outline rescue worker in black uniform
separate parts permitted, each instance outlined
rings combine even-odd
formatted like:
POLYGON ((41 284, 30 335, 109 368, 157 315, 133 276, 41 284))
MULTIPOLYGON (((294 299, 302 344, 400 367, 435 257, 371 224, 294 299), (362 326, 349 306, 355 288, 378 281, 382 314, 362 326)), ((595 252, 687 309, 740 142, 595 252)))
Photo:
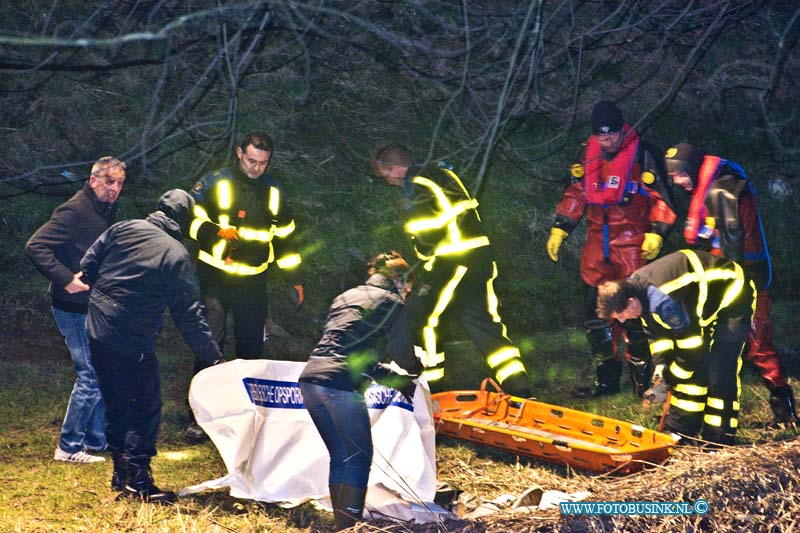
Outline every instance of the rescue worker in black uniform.
POLYGON ((477 210, 478 204, 449 165, 442 163, 429 165, 423 168, 412 168, 410 151, 402 145, 390 144, 378 148, 372 162, 374 175, 382 178, 388 185, 402 187, 408 210, 408 218, 403 228, 413 241, 416 256, 422 261, 422 268, 418 269, 418 282, 413 297, 409 299, 409 309, 422 348, 423 376, 430 383, 444 377, 444 355, 437 328, 446 313, 458 320, 467 334, 486 359, 488 365, 504 391, 519 397, 530 397, 530 386, 520 352, 506 334, 506 327, 498 313, 498 300, 492 284, 498 273, 494 256, 477 210))
POLYGON ((415 354, 413 337, 404 306, 404 300, 413 280, 408 276, 409 265, 397 252, 377 255, 370 263, 366 282, 337 296, 331 304, 323 334, 298 380, 306 407, 330 454, 329 488, 337 530, 351 528, 362 515, 373 453, 371 426, 363 392, 373 380, 398 390, 411 403, 416 385, 414 379, 422 368, 415 354), (389 357, 410 375, 395 373, 381 362, 389 357))
POLYGON ((114 464, 111 486, 125 494, 150 502, 169 503, 177 499, 173 492, 159 489, 153 482, 150 465, 151 458, 156 455, 156 437, 160 423, 162 406, 159 367, 155 349, 156 337, 161 328, 164 308, 169 307, 171 316, 195 355, 208 366, 221 361, 223 356, 213 339, 204 317, 192 259, 181 241, 189 226, 193 200, 184 190, 173 189, 159 199, 158 209, 143 220, 127 220, 113 225, 98 238, 82 258, 81 267, 85 279, 92 287, 87 318, 87 329, 92 360, 106 407, 106 433, 114 464))
POLYGON ((702 429, 702 438, 712 443, 732 445, 737 430, 741 385, 740 381, 741 357, 752 319, 756 287, 739 263, 703 251, 687 249, 672 253, 637 270, 626 280, 606 282, 598 288, 598 316, 620 322, 641 318, 649 335, 651 353, 665 362, 664 378, 671 388, 669 411, 666 415, 664 429, 693 439, 702 429))
MULTIPOLYGON (((207 318, 215 340, 224 351, 228 311, 232 312, 234 325, 235 353, 236 358, 253 359, 262 358, 268 317, 267 270, 273 262, 282 270, 294 270, 301 262, 300 255, 291 248, 295 223, 281 186, 266 172, 273 153, 273 141, 267 133, 253 132, 245 135, 237 150, 237 164, 224 167, 201 178, 190 191, 196 201, 195 212, 188 235, 198 243, 197 270, 207 318)), ((186 429, 186 438, 200 440, 207 437, 195 422, 186 429)), ((298 306, 304 300, 303 287, 296 278, 291 298, 298 306)), ((203 369, 202 361, 196 360, 194 374, 203 369)))

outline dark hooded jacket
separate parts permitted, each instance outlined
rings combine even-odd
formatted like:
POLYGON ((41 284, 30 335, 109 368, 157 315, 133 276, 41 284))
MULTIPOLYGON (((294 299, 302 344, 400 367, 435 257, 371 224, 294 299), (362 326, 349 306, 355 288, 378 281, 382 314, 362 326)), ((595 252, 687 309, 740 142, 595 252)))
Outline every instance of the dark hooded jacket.
POLYGON ((26 244, 25 251, 39 271, 50 280, 50 291, 53 306, 64 311, 78 313, 86 313, 89 296, 89 291, 69 294, 64 289, 72 280, 75 273, 80 270, 80 261, 86 251, 100 234, 111 226, 117 207, 117 203, 111 204, 99 200, 87 181, 82 189, 54 210, 50 219, 33 234, 26 244))
POLYGON ((92 289, 87 320, 88 336, 101 342, 134 353, 154 353, 156 336, 162 325, 163 311, 168 306, 175 323, 196 355, 204 361, 213 362, 223 357, 212 338, 208 325, 202 314, 199 292, 192 259, 182 242, 182 225, 187 223, 194 203, 188 193, 176 189, 166 193, 159 202, 159 210, 152 213, 144 220, 129 220, 115 224, 102 234, 89 249, 81 262, 81 268, 92 289))

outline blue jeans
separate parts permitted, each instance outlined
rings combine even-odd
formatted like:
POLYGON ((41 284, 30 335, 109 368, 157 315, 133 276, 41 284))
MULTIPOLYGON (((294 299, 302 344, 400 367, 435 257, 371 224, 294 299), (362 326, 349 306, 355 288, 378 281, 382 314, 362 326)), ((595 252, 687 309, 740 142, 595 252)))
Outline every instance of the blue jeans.
POLYGON ((105 407, 91 360, 91 356, 86 329, 86 314, 73 313, 51 308, 58 328, 64 339, 72 358, 77 376, 72 391, 62 426, 59 447, 67 453, 74 453, 85 449, 92 450, 101 450, 106 448, 107 443, 105 435, 105 407))
POLYGON ((339 390, 301 381, 300 387, 306 407, 330 454, 329 484, 343 484, 366 489, 373 455, 373 450, 370 421, 364 397, 356 392, 339 390))

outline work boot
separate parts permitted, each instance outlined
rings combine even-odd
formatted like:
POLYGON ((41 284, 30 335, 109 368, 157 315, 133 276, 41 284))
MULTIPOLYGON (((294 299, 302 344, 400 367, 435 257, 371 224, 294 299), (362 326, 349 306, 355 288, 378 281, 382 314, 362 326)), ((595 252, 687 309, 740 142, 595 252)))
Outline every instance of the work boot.
POLYGON ((592 396, 593 387, 589 386, 589 387, 584 386, 576 387, 573 393, 573 396, 580 399, 584 399, 592 396))
POLYGON ((198 443, 206 440, 209 438, 205 431, 195 422, 193 422, 185 429, 184 436, 187 441, 191 443, 198 443))
POLYGON ((338 502, 339 491, 341 490, 342 484, 329 484, 329 492, 331 503, 331 508, 336 509, 338 502))
POLYGON ((127 480, 128 461, 125 455, 120 452, 112 452, 113 470, 111 481, 111 488, 120 492, 124 491, 127 480))
POLYGON ((597 379, 595 385, 593 396, 598 397, 619 393, 620 389, 620 380, 622 368, 622 363, 615 356, 611 325, 606 322, 599 320, 591 320, 586 323, 587 331, 587 338, 596 366, 597 379))
MULTIPOLYGON (((704 425, 702 432, 702 439, 712 444, 709 446, 713 449, 719 448, 713 445, 733 446, 735 443, 735 429, 729 429, 704 425)), ((708 448, 709 444, 704 445, 708 448)))
POLYGON ((530 386, 527 378, 527 374, 523 372, 519 372, 510 376, 503 381, 501 386, 503 391, 504 392, 520 398, 527 398, 531 396, 530 386))
POLYGON ((597 383, 593 393, 593 396, 597 398, 600 397, 615 395, 620 392, 620 387, 619 383, 613 384, 597 383))
POLYGON ((798 424, 798 419, 793 391, 789 384, 785 386, 771 389, 769 403, 775 417, 778 422, 791 426, 798 424))
POLYGON ((128 464, 128 479, 124 487, 124 496, 140 499, 145 502, 151 503, 168 504, 174 503, 177 499, 175 492, 162 490, 155 485, 151 472, 150 465, 150 457, 138 457, 129 459, 128 464))
POLYGON ((344 484, 339 486, 338 495, 334 509, 334 518, 337 531, 352 528, 362 517, 364 508, 366 493, 367 489, 344 484))

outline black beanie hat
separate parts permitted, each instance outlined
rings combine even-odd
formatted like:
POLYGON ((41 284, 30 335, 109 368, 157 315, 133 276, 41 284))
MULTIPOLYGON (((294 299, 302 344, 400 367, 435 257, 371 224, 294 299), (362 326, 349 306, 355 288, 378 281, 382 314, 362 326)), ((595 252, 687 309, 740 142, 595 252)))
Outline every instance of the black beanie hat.
POLYGON ((665 154, 665 162, 668 173, 677 172, 684 172, 688 174, 694 184, 697 184, 700 168, 703 162, 706 152, 704 149, 695 147, 687 143, 680 143, 668 149, 665 154))
POLYGON ((591 123, 592 133, 596 135, 603 134, 614 133, 620 131, 623 126, 623 118, 621 110, 611 101, 600 101, 593 107, 591 118, 591 123))

